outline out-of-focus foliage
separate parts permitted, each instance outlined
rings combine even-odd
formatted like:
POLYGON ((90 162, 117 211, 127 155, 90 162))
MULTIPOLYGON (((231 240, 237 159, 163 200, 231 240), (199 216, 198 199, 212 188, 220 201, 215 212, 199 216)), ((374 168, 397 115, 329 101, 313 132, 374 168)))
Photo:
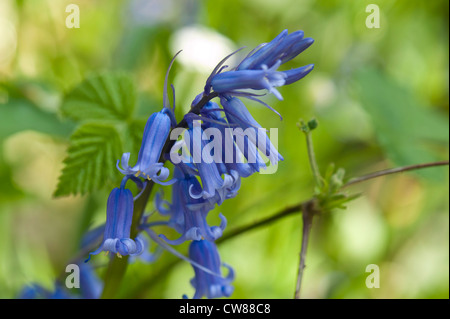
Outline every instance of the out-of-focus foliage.
MULTIPOLYGON (((361 74, 356 78, 361 87, 361 104, 368 113, 372 121, 377 139, 389 158, 397 165, 402 166, 439 160, 439 154, 447 147, 449 140, 448 119, 442 117, 440 113, 431 108, 423 106, 408 89, 401 86, 372 70, 361 74)), ((438 169, 420 172, 441 181, 442 174, 438 169)))
MULTIPOLYGON (((238 196, 216 209, 228 218, 229 228, 251 222, 312 196, 314 184, 309 168, 304 137, 296 125, 299 119, 317 118, 321 125, 313 133, 316 154, 322 171, 333 161, 351 177, 390 167, 448 158, 448 1, 417 1, 245 0, 184 1, 168 0, 91 1, 47 0, 20 1, 2 0, 0 6, 0 291, 0 298, 14 298, 25 284, 37 282, 49 289, 78 251, 81 236, 88 229, 104 222, 109 187, 121 174, 113 169, 119 153, 129 151, 135 154, 146 118, 162 107, 162 91, 165 72, 174 54, 182 48, 169 77, 175 88, 178 120, 187 111, 193 98, 200 92, 209 73, 219 60, 241 46, 248 47, 241 57, 257 44, 270 40, 284 29, 305 31, 316 43, 286 66, 294 68, 314 62, 315 70, 298 83, 279 89, 285 101, 278 101, 272 96, 263 99, 281 113, 283 121, 257 103, 249 102, 248 106, 257 121, 267 128, 278 127, 278 149, 285 158, 274 175, 255 175, 243 181, 238 196), (69 155, 80 141, 92 143, 93 157, 105 156, 99 162, 78 161, 69 155), (366 5, 376 2, 381 13, 379 30, 366 28, 366 5), (61 173, 72 166, 83 168, 89 178, 76 184, 67 173, 62 180, 67 188, 57 187, 61 173), (68 14, 65 9, 71 2, 80 6, 80 29, 68 29, 65 24, 68 14), (61 196, 72 192, 94 190, 85 195, 53 197, 56 188, 61 196), (82 118, 72 111, 75 102, 87 109, 82 118), (88 167, 102 166, 101 175, 91 176, 88 167), (115 78, 95 77, 95 74, 126 74, 115 78), (105 136, 103 140, 88 140, 91 132, 105 136), (114 100, 103 99, 101 92, 114 92, 114 100)), ((390 176, 351 187, 348 192, 361 192, 362 196, 349 204, 347 209, 319 217, 314 221, 302 291, 304 298, 449 298, 449 271, 448 167, 440 167, 421 172, 390 176), (378 264, 381 274, 380 289, 368 289, 365 284, 367 264, 378 264)), ((227 241, 218 247, 224 261, 236 270, 234 298, 291 298, 294 292, 301 234, 301 216, 295 215, 227 241)), ((189 282, 194 270, 184 262, 167 270, 173 256, 165 251, 157 263, 148 265, 137 261, 129 267, 120 297, 177 298, 194 291, 189 282)), ((106 265, 106 257, 96 256, 97 265, 106 265)))

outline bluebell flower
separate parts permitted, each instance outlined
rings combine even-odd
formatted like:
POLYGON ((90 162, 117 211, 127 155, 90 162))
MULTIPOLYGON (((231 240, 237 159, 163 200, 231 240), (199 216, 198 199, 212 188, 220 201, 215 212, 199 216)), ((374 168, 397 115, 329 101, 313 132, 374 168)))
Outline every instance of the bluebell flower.
POLYGON ((169 172, 168 168, 164 167, 163 163, 159 162, 164 145, 171 129, 171 121, 170 110, 163 108, 163 110, 155 113, 150 116, 147 122, 144 130, 142 142, 138 157, 137 163, 133 166, 129 166, 130 153, 124 153, 120 161, 117 161, 117 167, 119 171, 126 175, 132 175, 145 178, 159 184, 166 185, 173 183, 173 180, 167 182, 163 182, 169 177, 169 172), (118 167, 120 162, 123 168, 118 167))
POLYGON ((99 248, 89 254, 89 258, 85 261, 89 260, 91 255, 96 255, 103 251, 115 253, 119 257, 127 255, 139 255, 143 250, 143 242, 138 238, 134 240, 130 238, 130 231, 133 214, 133 196, 130 190, 125 188, 126 183, 130 176, 125 176, 119 188, 114 188, 110 194, 107 203, 107 213, 106 222, 104 230, 103 240, 99 248))
MULTIPOLYGON (((224 128, 221 124, 221 128, 208 138, 203 129, 213 128, 205 124, 199 125, 200 121, 196 121, 194 126, 185 132, 185 141, 180 141, 176 143, 183 143, 190 154, 184 159, 186 163, 182 162, 176 165, 187 173, 200 177, 202 187, 195 187, 196 190, 191 189, 190 194, 193 198, 202 198, 206 199, 213 204, 221 205, 224 200, 235 196, 240 186, 240 176, 238 173, 228 169, 221 156, 227 151, 222 143, 225 141, 222 138, 223 134, 220 130, 224 128), (215 138, 220 138, 214 147, 210 147, 209 143, 215 142, 215 138), (215 151, 222 151, 217 155, 215 151)), ((206 117, 194 116, 194 117, 204 121, 206 117)), ((218 105, 212 102, 208 102, 211 104, 218 105)))
POLYGON ((304 32, 300 30, 288 34, 288 30, 284 30, 269 43, 261 45, 254 50, 244 59, 241 62, 236 68, 236 70, 246 70, 262 68, 262 66, 271 67, 279 61, 283 64, 294 58, 313 44, 314 40, 311 38, 304 38, 304 32))
MULTIPOLYGON (((191 158, 201 180, 202 187, 195 187, 196 191, 195 192, 192 188, 189 193, 194 198, 198 198, 211 199, 225 192, 233 183, 233 178, 227 174, 221 174, 213 157, 209 152, 204 152, 204 150, 209 141, 202 138, 203 132, 201 125, 192 125, 186 132, 186 137, 189 141, 189 149, 191 153, 191 158)), ((221 204, 224 198, 220 196, 218 204, 219 206, 221 204)))
POLYGON ((252 70, 228 71, 217 74, 211 81, 211 85, 214 91, 220 93, 227 93, 229 94, 238 93, 245 89, 261 90, 265 89, 276 96, 280 100, 283 98, 276 88, 285 85, 286 75, 282 72, 276 70, 281 64, 281 60, 271 67, 269 69, 265 64, 260 68, 262 69, 252 70))
POLYGON ((239 147, 249 161, 249 152, 251 152, 255 160, 251 162, 256 164, 255 169, 259 171, 259 167, 265 167, 264 163, 260 157, 258 152, 255 151, 257 147, 264 155, 268 157, 272 165, 276 165, 279 160, 283 160, 283 158, 271 142, 265 131, 257 121, 252 116, 242 101, 238 97, 222 96, 221 99, 221 103, 227 116, 227 119, 230 124, 235 124, 244 131, 254 134, 246 134, 244 138, 245 143, 242 143, 239 147))
POLYGON ((282 100, 282 96, 276 88, 281 86, 290 84, 304 77, 313 69, 314 65, 312 64, 306 66, 285 71, 279 71, 278 69, 281 65, 294 58, 309 47, 315 41, 311 38, 303 38, 304 34, 303 31, 296 31, 289 34, 287 30, 284 30, 270 42, 259 46, 253 50, 241 61, 237 67, 229 71, 222 72, 226 67, 221 67, 224 61, 221 61, 208 79, 205 88, 207 94, 211 86, 218 94, 239 95, 250 97, 257 95, 246 91, 251 90, 261 90, 266 89, 269 93, 273 93, 278 99, 282 100))
POLYGON ((226 226, 226 219, 222 214, 218 214, 221 220, 220 226, 209 226, 206 220, 207 215, 214 207, 215 202, 199 197, 192 197, 191 192, 201 191, 201 187, 196 177, 192 175, 186 174, 176 166, 174 170, 174 175, 177 181, 172 187, 172 204, 162 200, 160 195, 156 196, 155 201, 155 206, 161 214, 170 216, 169 225, 182 235, 177 240, 169 240, 164 234, 160 235, 166 242, 173 245, 177 245, 189 240, 200 240, 204 238, 213 241, 221 236, 226 226))
MULTIPOLYGON (((272 165, 276 165, 278 161, 283 159, 271 142, 265 130, 256 122, 240 99, 226 95, 220 96, 223 109, 222 111, 215 102, 210 102, 204 106, 201 112, 202 118, 205 122, 204 126, 208 128, 213 128, 217 129, 221 132, 223 145, 222 160, 220 164, 216 163, 221 174, 226 172, 233 176, 233 171, 237 173, 239 177, 247 177, 256 172, 260 172, 260 168, 266 169, 266 165, 260 154, 260 152, 269 158, 272 165), (220 110, 227 116, 222 117, 220 110)), ((233 187, 238 189, 236 185, 233 187)))
POLYGON ((163 182, 169 177, 169 170, 160 161, 161 155, 170 131, 172 127, 176 126, 176 120, 174 115, 175 103, 175 92, 173 86, 171 86, 173 91, 173 106, 171 109, 167 91, 168 76, 175 59, 181 51, 179 51, 172 59, 165 76, 163 98, 163 109, 159 112, 152 114, 147 121, 144 131, 140 150, 139 150, 137 162, 134 166, 129 166, 130 153, 123 153, 121 160, 117 161, 116 165, 119 171, 126 175, 133 175, 136 177, 142 177, 148 180, 152 180, 156 183, 163 185, 169 185, 175 182, 174 180, 163 182), (122 168, 118 167, 121 162, 122 168))
POLYGON ((230 285, 234 278, 234 271, 230 266, 221 263, 220 257, 216 245, 212 242, 205 240, 198 241, 194 241, 190 244, 189 251, 189 256, 191 260, 211 271, 208 273, 193 264, 195 276, 190 282, 195 289, 194 299, 198 299, 203 297, 212 298, 229 297, 233 292, 234 288, 230 285), (225 277, 222 276, 221 267, 223 266, 228 269, 230 273, 225 277))
POLYGON ((310 64, 299 68, 288 70, 283 72, 286 76, 285 81, 285 85, 288 85, 293 83, 301 79, 311 72, 314 68, 314 64, 310 64))
POLYGON ((210 101, 202 108, 201 113, 204 123, 205 128, 213 128, 218 129, 221 133, 223 145, 221 163, 216 163, 220 174, 227 174, 233 177, 233 184, 228 188, 229 192, 227 196, 230 198, 235 196, 240 187, 240 178, 243 177, 245 178, 258 171, 260 166, 259 165, 253 166, 247 162, 241 160, 244 156, 234 141, 234 138, 232 134, 227 128, 234 128, 237 126, 232 126, 222 114, 224 113, 217 103, 210 101))

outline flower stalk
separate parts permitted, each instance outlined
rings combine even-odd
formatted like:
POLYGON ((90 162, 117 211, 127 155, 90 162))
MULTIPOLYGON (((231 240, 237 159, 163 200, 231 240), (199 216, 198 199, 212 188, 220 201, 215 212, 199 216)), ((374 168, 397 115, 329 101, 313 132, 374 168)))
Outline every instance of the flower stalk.
POLYGON ((319 189, 323 189, 323 180, 321 176, 319 168, 316 160, 311 132, 318 126, 317 121, 314 119, 305 124, 302 119, 297 125, 300 129, 305 135, 306 139, 307 151, 310 165, 312 172, 316 185, 319 189))

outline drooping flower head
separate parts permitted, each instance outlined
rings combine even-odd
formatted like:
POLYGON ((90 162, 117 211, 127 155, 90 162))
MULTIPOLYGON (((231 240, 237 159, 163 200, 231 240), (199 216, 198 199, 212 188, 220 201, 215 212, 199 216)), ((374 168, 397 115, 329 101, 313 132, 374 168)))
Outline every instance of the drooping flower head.
POLYGON ((190 259, 209 270, 212 273, 208 273, 194 265, 195 277, 190 281, 195 290, 194 299, 198 299, 203 297, 212 298, 229 297, 233 292, 234 288, 230 285, 234 278, 234 272, 232 268, 226 264, 222 264, 216 245, 212 242, 205 240, 198 241, 194 241, 190 244, 189 251, 189 255, 190 259), (223 266, 228 269, 230 273, 225 277, 222 276, 221 267, 223 266))
POLYGON ((103 240, 99 248, 93 252, 89 254, 89 257, 86 261, 90 259, 91 255, 97 255, 102 251, 111 252, 119 257, 127 255, 137 255, 142 252, 144 246, 141 239, 137 238, 134 240, 130 238, 130 232, 133 215, 133 196, 130 190, 125 188, 127 180, 133 177, 130 176, 125 176, 122 181, 120 188, 114 188, 110 194, 107 203, 107 214, 103 240))
MULTIPOLYGON (((223 65, 230 55, 219 63, 206 81, 204 91, 197 96, 192 103, 191 110, 177 126, 173 111, 168 107, 167 88, 167 73, 164 89, 164 107, 162 111, 151 116, 147 123, 140 152, 135 166, 128 166, 129 153, 123 154, 121 172, 128 175, 150 179, 163 185, 173 183, 171 203, 163 200, 158 193, 154 204, 161 215, 170 216, 168 221, 159 221, 152 224, 172 226, 181 236, 171 241, 164 235, 158 235, 150 228, 152 223, 141 225, 155 242, 170 251, 172 245, 178 245, 190 239, 189 261, 194 268, 195 276, 191 281, 195 291, 194 298, 208 298, 229 297, 233 291, 231 283, 235 275, 231 267, 222 264, 214 241, 221 236, 226 224, 225 216, 219 215, 221 221, 220 226, 209 226, 206 220, 209 213, 216 205, 221 205, 225 199, 234 197, 239 189, 242 177, 246 177, 267 167, 262 157, 267 156, 272 166, 283 159, 260 124, 254 119, 240 98, 244 97, 261 103, 279 115, 276 111, 259 99, 266 91, 273 94, 281 101, 282 97, 277 88, 297 81, 309 73, 313 68, 313 64, 285 71, 278 70, 280 66, 300 54, 314 42, 311 38, 304 38, 303 31, 297 31, 290 34, 285 30, 269 43, 260 45, 248 54, 235 68, 229 69, 223 65), (168 135, 172 129, 180 127, 187 128, 181 140, 173 143, 174 147, 170 151, 171 160, 174 165, 174 180, 167 182, 163 182, 168 176, 168 171, 159 160, 168 154, 162 154, 168 135), (179 150, 189 149, 188 154, 182 153, 182 162, 173 160, 172 155, 180 155, 179 150), (229 272, 226 277, 222 276, 221 266, 228 268, 229 272), (220 105, 210 100, 217 97, 220 99, 220 105), (232 160, 226 157, 231 154, 232 160), (233 127, 237 132, 230 131, 233 127), (219 132, 214 136, 213 131, 219 132)), ((114 246, 115 250, 133 247, 125 245, 128 241, 116 240, 112 243, 102 244, 108 248, 114 246)), ((142 250, 137 241, 126 238, 134 243, 136 252, 129 250, 128 255, 142 250)))
MULTIPOLYGON (((168 77, 171 68, 176 57, 181 52, 178 52, 173 58, 166 73, 163 97, 163 109, 159 112, 153 113, 149 118, 144 129, 141 146, 138 155, 137 163, 133 166, 129 166, 130 153, 123 153, 121 160, 118 160, 116 165, 119 171, 126 175, 132 175, 150 180, 162 185, 169 185, 176 181, 172 180, 165 182, 169 175, 169 171, 160 161, 163 150, 170 131, 176 124, 176 120, 174 115, 175 103, 175 92, 173 95, 173 106, 171 109, 167 91, 168 77), (123 167, 119 167, 119 161, 123 167)), ((172 85, 173 93, 174 90, 172 85)))

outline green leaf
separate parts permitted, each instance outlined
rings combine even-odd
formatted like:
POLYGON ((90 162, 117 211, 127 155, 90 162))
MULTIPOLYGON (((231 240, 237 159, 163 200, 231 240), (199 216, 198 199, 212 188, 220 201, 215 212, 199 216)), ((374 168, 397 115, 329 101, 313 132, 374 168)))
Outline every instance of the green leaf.
POLYGON ((61 196, 73 194, 83 194, 90 191, 101 188, 117 180, 118 172, 115 166, 117 160, 122 156, 122 143, 119 135, 116 129, 112 124, 98 123, 86 123, 78 128, 72 135, 67 157, 64 161, 65 165, 56 190, 53 196, 61 196))
MULTIPOLYGON (((359 72, 356 78, 359 85, 362 105, 371 117, 378 140, 390 160, 396 165, 402 166, 435 161, 443 158, 448 151, 449 131, 448 117, 441 114, 423 104, 410 90, 396 83, 378 71, 367 69, 359 72)), ((434 180, 442 177, 439 170, 423 170, 418 173, 434 180)))
POLYGON ((61 121, 56 114, 42 110, 35 103, 30 100, 17 88, 12 85, 0 84, 0 89, 4 98, 5 102, 0 104, 0 140, 18 132, 26 130, 32 130, 56 136, 68 137, 73 129, 73 123, 61 121))
POLYGON ((132 80, 126 75, 119 73, 104 73, 91 76, 86 79, 65 96, 61 109, 63 115, 77 121, 94 120, 126 121, 132 117, 136 104, 136 95, 135 86, 132 80))

